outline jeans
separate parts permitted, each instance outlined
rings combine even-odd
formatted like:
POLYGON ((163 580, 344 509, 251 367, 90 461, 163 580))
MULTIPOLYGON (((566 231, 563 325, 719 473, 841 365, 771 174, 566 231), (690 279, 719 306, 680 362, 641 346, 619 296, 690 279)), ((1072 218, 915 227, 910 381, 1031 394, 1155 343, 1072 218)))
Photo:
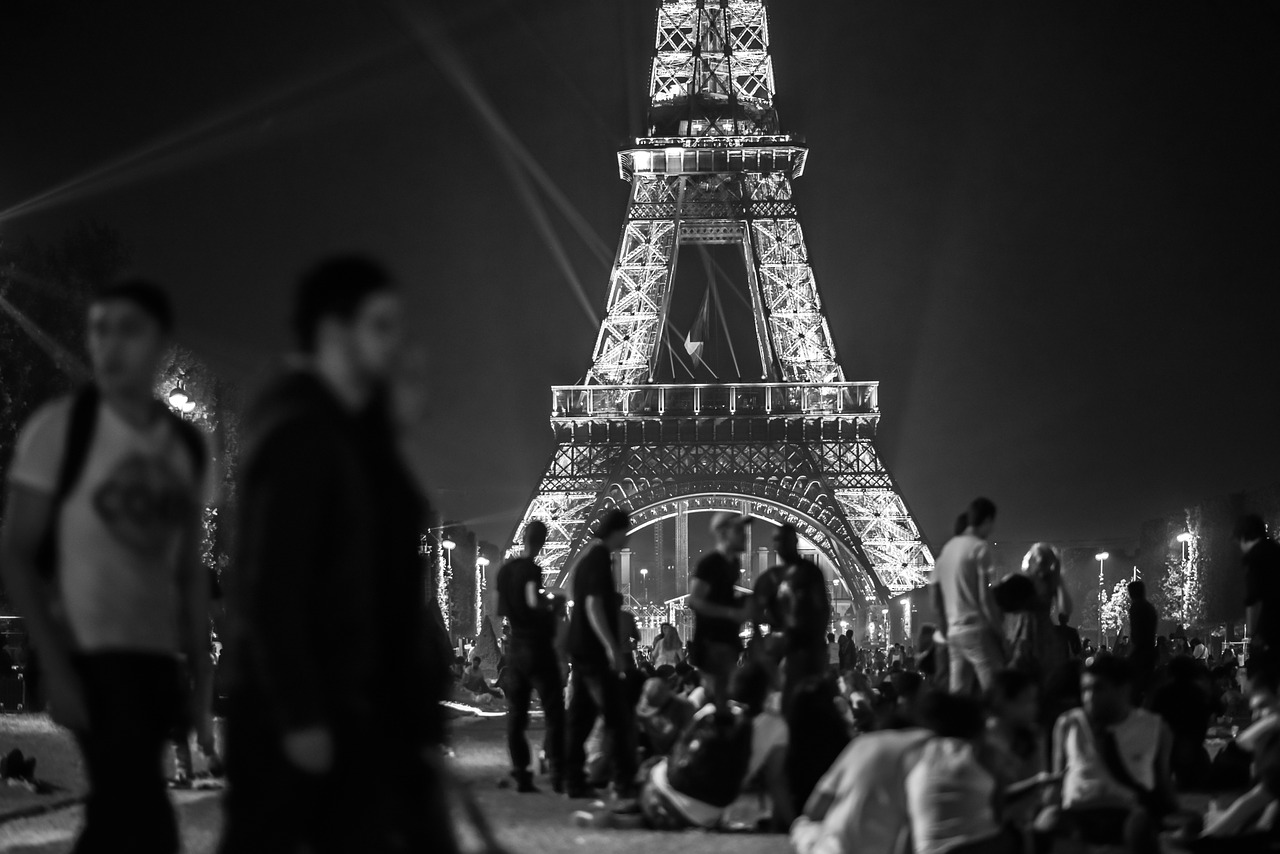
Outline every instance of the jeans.
POLYGON ((80 655, 75 662, 88 710, 88 731, 77 734, 90 784, 83 829, 73 851, 77 854, 129 851, 133 854, 172 854, 179 849, 178 829, 162 772, 162 756, 173 727, 182 716, 183 698, 180 689, 180 666, 176 658, 156 654, 116 652, 80 655))
POLYGON ((565 743, 565 708, 563 688, 558 660, 549 642, 543 644, 513 638, 507 657, 508 671, 506 689, 508 710, 507 737, 513 772, 518 775, 528 772, 531 760, 529 746, 525 735, 529 718, 529 706, 533 691, 537 691, 545 712, 547 761, 552 779, 560 780, 563 773, 563 754, 565 743))
POLYGON ((982 624, 950 626, 947 641, 949 664, 949 691, 956 694, 975 694, 975 676, 977 685, 984 694, 992 685, 996 675, 1005 667, 1005 653, 1002 638, 991 627, 982 624))
POLYGON ((572 674, 572 695, 568 710, 566 728, 565 768, 566 782, 570 788, 582 788, 586 782, 586 758, 585 743, 599 714, 604 717, 606 739, 611 755, 615 785, 620 794, 629 795, 635 790, 636 760, 636 728, 633 706, 626 701, 627 686, 620 674, 600 666, 575 662, 572 674))

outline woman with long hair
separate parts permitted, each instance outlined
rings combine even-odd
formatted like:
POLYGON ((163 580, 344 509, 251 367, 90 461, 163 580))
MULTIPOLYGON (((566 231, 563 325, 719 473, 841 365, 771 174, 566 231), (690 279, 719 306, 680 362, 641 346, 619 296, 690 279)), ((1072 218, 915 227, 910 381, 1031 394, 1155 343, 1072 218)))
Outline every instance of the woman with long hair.
POLYGON ((684 657, 683 643, 674 625, 667 623, 663 623, 659 637, 655 640, 654 649, 654 665, 656 669, 665 666, 676 667, 684 657))

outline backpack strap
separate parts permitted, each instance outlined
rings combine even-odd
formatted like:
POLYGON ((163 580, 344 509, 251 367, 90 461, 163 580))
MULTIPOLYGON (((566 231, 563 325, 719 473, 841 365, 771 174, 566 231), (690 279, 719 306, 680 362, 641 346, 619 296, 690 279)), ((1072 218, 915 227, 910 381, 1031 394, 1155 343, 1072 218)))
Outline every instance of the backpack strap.
POLYGON ((57 563, 57 530, 62 506, 78 482, 85 466, 95 430, 98 412, 99 395, 95 387, 88 385, 77 391, 72 400, 62 456, 59 465, 51 507, 45 530, 38 545, 35 562, 39 576, 46 582, 52 583, 56 579, 57 563))
POLYGON ((100 397, 96 386, 88 385, 76 392, 71 407, 67 431, 54 496, 55 508, 59 508, 76 486, 85 466, 97 423, 100 397))

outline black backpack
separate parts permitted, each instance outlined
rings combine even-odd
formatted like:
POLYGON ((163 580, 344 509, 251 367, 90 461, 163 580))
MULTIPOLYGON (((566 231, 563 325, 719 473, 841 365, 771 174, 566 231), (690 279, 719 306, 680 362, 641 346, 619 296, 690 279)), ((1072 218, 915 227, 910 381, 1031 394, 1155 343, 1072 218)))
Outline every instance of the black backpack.
POLYGON ((790 632, 798 631, 816 631, 821 635, 830 620, 830 609, 824 586, 814 587, 811 580, 803 577, 806 568, 803 563, 787 567, 778 589, 779 608, 784 628, 790 632))
POLYGON ((685 795, 715 807, 727 807, 737 798, 746 777, 751 755, 753 728, 751 718, 735 707, 723 712, 705 710, 697 715, 679 736, 668 759, 668 780, 673 789, 685 795))
MULTIPOLYGON (((100 398, 97 388, 89 384, 76 392, 72 401, 68 426, 48 523, 37 552, 37 568, 45 582, 52 582, 56 577, 58 557, 57 550, 57 527, 62 505, 76 486, 83 471, 96 429, 100 398)), ((156 406, 175 428, 176 434, 191 456, 196 482, 202 482, 207 468, 206 446, 201 431, 158 401, 156 406)))

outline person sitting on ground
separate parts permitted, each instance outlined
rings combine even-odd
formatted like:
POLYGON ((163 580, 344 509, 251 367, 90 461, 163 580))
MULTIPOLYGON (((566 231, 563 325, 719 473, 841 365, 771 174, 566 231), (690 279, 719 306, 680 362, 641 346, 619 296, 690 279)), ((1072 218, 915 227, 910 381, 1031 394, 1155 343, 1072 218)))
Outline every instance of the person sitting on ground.
POLYGON ((1206 816, 1202 835, 1189 841, 1189 847, 1194 851, 1240 851, 1242 842, 1255 837, 1266 839, 1280 833, 1280 804, 1276 803, 1280 795, 1280 698, 1277 694, 1280 671, 1268 652, 1251 657, 1249 674, 1250 702, 1257 716, 1256 721, 1236 738, 1236 746, 1254 756, 1255 785, 1223 811, 1212 811, 1206 816))
POLYGON ((995 804, 1000 786, 996 777, 978 760, 986 725, 982 703, 973 698, 936 692, 921 700, 921 722, 935 735, 924 744, 919 757, 905 779, 907 806, 914 853, 920 854, 1014 854, 1021 851, 1021 834, 1013 827, 1002 829, 997 819, 995 804))
POLYGON ((1158 854, 1160 820, 1176 810, 1170 767, 1173 734, 1155 713, 1132 707, 1133 672, 1125 659, 1102 655, 1085 668, 1081 681, 1082 707, 1063 714, 1056 723, 1053 736, 1053 772, 1063 774, 1062 786, 1046 790, 1045 807, 1034 823, 1038 832, 1049 835, 1078 835, 1090 844, 1125 844, 1133 854, 1158 854))
POLYGON ((1213 709, 1213 704, 1207 691, 1201 683, 1199 670, 1193 660, 1184 655, 1171 660, 1168 671, 1171 680, 1156 690, 1152 696, 1150 707, 1169 727, 1173 737, 1171 767, 1179 788, 1183 790, 1200 788, 1207 782, 1210 766, 1210 760, 1205 745, 1213 709))
MULTIPOLYGON (((895 854, 909 822, 905 779, 933 734, 922 727, 867 733, 854 738, 818 782, 804 806, 803 814, 791 827, 791 842, 795 854, 895 854)), ((793 732, 793 754, 797 749, 795 743, 799 733, 793 732)))
POLYGON ((481 668, 481 659, 477 657, 472 659, 471 665, 464 671, 461 682, 463 689, 478 696, 485 695, 496 697, 503 697, 501 691, 489 685, 481 668))
POLYGON ((662 623, 659 635, 655 639, 653 646, 653 658, 654 666, 658 668, 665 666, 676 667, 684 658, 684 645, 675 626, 669 623, 662 623))
POLYGON ((640 797, 640 807, 647 825, 653 829, 718 828, 725 812, 745 787, 756 784, 768 795, 772 811, 771 824, 776 830, 789 827, 793 818, 784 765, 788 749, 788 730, 779 712, 766 708, 771 686, 768 667, 754 661, 734 671, 729 692, 732 702, 723 708, 709 702, 699 710, 680 737, 670 755, 656 762, 650 769, 640 797))
POLYGON ((641 698, 636 709, 637 719, 642 738, 642 745, 647 747, 651 755, 665 756, 670 752, 677 739, 693 718, 695 711, 693 704, 685 697, 674 693, 666 681, 659 678, 651 678, 644 684, 641 698))
POLYGON ((1009 792, 1022 790, 1029 795, 1032 790, 1024 790, 1025 783, 1044 773, 1046 752, 1039 722, 1041 718, 1038 684, 1035 676, 1024 671, 1011 669, 999 672, 987 696, 988 714, 982 754, 983 764, 993 772, 1002 795, 999 810, 1000 817, 1005 823, 1028 824, 1036 815, 1037 801, 1023 797, 1006 796, 1009 792))

